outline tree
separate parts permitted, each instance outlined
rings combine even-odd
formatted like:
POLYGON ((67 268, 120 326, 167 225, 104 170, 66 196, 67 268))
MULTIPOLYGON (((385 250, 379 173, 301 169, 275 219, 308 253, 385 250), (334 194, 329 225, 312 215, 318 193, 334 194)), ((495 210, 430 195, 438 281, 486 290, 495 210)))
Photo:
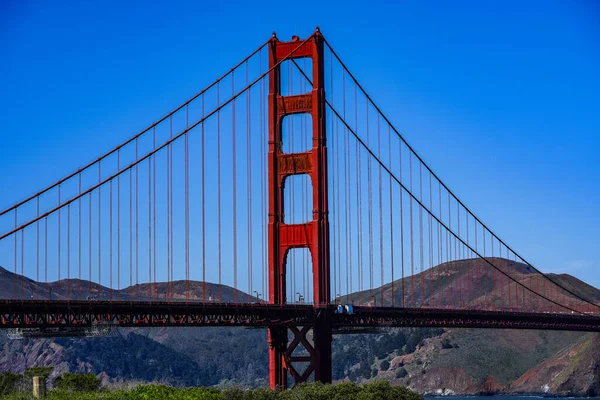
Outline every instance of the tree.
POLYGON ((22 381, 23 375, 11 373, 12 372, 2 372, 0 375, 0 395, 7 395, 15 392, 19 383, 22 381))
POLYGON ((26 391, 31 391, 33 387, 33 380, 32 378, 36 376, 40 377, 41 382, 45 383, 55 367, 49 366, 47 367, 31 367, 26 369, 24 375, 25 379, 23 379, 22 384, 22 388, 26 391))
POLYGON ((24 374, 25 377, 29 377, 31 378, 35 376, 38 376, 44 380, 47 380, 49 376, 52 372, 54 367, 50 366, 46 366, 48 367, 33 367, 27 368, 24 374))
POLYGON ((403 378, 407 376, 408 374, 407 370, 403 367, 401 367, 396 370, 396 378, 403 378))
POLYGON ((90 373, 84 374, 80 374, 65 372, 54 381, 54 386, 57 388, 73 391, 79 391, 86 392, 95 391, 99 389, 100 383, 100 379, 95 375, 90 373))
POLYGON ((380 365, 381 370, 383 371, 387 371, 389 369, 390 365, 389 361, 387 360, 383 360, 380 365))

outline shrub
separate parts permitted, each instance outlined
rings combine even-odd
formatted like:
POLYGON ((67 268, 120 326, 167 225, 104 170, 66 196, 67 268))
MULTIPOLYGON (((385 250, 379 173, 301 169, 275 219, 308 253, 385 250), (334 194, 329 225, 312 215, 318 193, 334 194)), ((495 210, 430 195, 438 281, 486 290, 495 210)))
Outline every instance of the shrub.
POLYGON ((387 371, 389 369, 390 365, 389 361, 387 360, 383 360, 380 365, 381 370, 383 371, 387 371))
POLYGON ((400 368, 396 370, 396 378, 403 378, 407 376, 408 374, 408 373, 404 367, 400 367, 400 368))
POLYGON ((47 380, 47 379, 52 372, 54 367, 50 366, 48 367, 33 367, 27 368, 24 374, 25 377, 31 377, 38 376, 42 378, 43 380, 47 380))
POLYGON ((78 374, 67 372, 65 372, 54 381, 54 385, 56 388, 74 391, 79 391, 86 392, 95 391, 99 389, 100 383, 100 379, 93 374, 89 373, 85 374, 78 374))
POLYGON ((16 392, 18 384, 19 384, 23 377, 22 375, 9 372, 2 372, 0 375, 0 395, 7 395, 16 392))
POLYGON ((172 387, 165 385, 161 385, 154 384, 150 385, 139 386, 132 392, 137 398, 145 400, 164 399, 171 398, 174 393, 175 393, 176 389, 172 387))
POLYGON ((31 392, 33 389, 33 383, 32 378, 37 375, 44 383, 47 381, 49 376, 52 372, 54 368, 51 366, 49 367, 31 367, 26 369, 23 375, 23 378, 20 382, 19 389, 20 391, 31 392))
MULTIPOLYGON (((153 384, 140 386, 130 390, 110 390, 91 392, 76 392, 58 388, 51 390, 48 394, 47 400, 238 400, 378 400, 424 400, 421 396, 403 387, 395 387, 386 382, 379 382, 363 385, 359 385, 352 382, 346 382, 334 385, 324 384, 318 382, 301 384, 292 389, 279 392, 274 392, 267 388, 252 389, 244 389, 240 387, 232 387, 222 390, 212 387, 196 387, 179 389, 164 385, 153 384)), ((12 400, 31 400, 31 394, 17 394, 1 399, 12 400)))

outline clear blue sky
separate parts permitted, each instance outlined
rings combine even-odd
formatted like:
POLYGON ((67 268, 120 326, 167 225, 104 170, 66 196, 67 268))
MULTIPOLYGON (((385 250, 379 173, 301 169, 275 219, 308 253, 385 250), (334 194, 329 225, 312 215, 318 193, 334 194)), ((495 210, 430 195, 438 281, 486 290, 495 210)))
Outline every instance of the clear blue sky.
POLYGON ((329 41, 406 139, 451 188, 488 226, 532 263, 544 271, 568 272, 600 287, 600 5, 597 1, 399 2, 326 2, 312 10, 309 3, 263 2, 146 2, 40 2, 26 1, 0 3, 0 45, 3 51, 0 66, 0 168, 2 172, 0 208, 10 205, 73 170, 139 131, 212 81, 276 31, 280 38, 309 35, 318 24, 329 41))

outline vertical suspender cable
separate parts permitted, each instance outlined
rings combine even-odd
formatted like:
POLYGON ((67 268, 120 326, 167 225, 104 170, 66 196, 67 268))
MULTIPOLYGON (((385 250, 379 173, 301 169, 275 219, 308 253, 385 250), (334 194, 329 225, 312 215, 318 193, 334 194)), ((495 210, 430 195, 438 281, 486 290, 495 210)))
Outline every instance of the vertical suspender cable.
MULTIPOLYGON (((484 228, 482 229, 483 233, 483 256, 485 260, 487 258, 486 247, 486 229, 484 228)), ((487 304, 488 298, 488 294, 486 291, 484 294, 484 303, 485 307, 488 307, 488 302, 487 304)))
POLYGON ((113 291, 113 182, 114 181, 110 180, 109 185, 109 279, 110 287, 109 296, 109 300, 112 301, 113 291))
MULTIPOLYGON (((261 205, 260 211, 261 209, 261 293, 266 300, 268 297, 265 291, 265 268, 266 262, 265 251, 266 243, 264 239, 265 235, 265 215, 264 211, 265 197, 264 191, 265 187, 265 168, 264 164, 265 144, 264 119, 264 108, 263 104, 264 96, 264 79, 261 79, 259 85, 259 97, 260 99, 259 104, 260 149, 260 185, 261 199, 260 203, 261 205)), ((259 53, 259 72, 262 74, 263 69, 262 48, 259 53)))
MULTIPOLYGON (((57 230, 58 228, 57 235, 57 265, 58 269, 57 290, 58 299, 60 299, 61 275, 61 209, 59 209, 57 217, 58 219, 57 230)), ((61 205, 61 184, 58 187, 58 204, 61 205)))
MULTIPOLYGON (((434 260, 433 237, 433 219, 431 213, 429 213, 428 223, 429 245, 429 254, 430 276, 430 301, 429 307, 433 306, 432 302, 435 301, 433 297, 435 292, 434 289, 435 284, 434 275, 434 260)), ((432 179, 432 175, 433 174, 429 173, 429 208, 433 213, 433 196, 432 189, 433 191, 432 179)))
MULTIPOLYGON (((442 230, 441 223, 436 221, 437 230, 436 234, 436 238, 437 244, 436 243, 437 255, 438 271, 439 281, 439 285, 441 288, 441 295, 438 304, 441 305, 445 305, 444 301, 445 297, 444 293, 445 289, 443 275, 443 269, 442 262, 443 256, 442 230)), ((438 181, 438 201, 440 205, 440 213, 439 220, 442 221, 441 214, 441 186, 438 181)))
MULTIPOLYGON (((121 284, 120 280, 121 276, 120 270, 121 262, 121 192, 120 188, 121 174, 119 174, 117 178, 117 287, 119 295, 118 296, 121 301, 121 284)), ((120 172, 120 149, 117 152, 117 168, 120 172)))
MULTIPOLYGON (((219 293, 219 301, 223 302, 222 281, 222 254, 221 231, 221 134, 220 113, 220 109, 217 113, 217 184, 217 209, 218 221, 217 225, 218 233, 218 271, 219 293)), ((217 101, 219 107, 220 105, 220 82, 217 85, 217 101)))
MULTIPOLYGON (((190 301, 190 161, 189 136, 186 132, 185 137, 185 199, 185 300, 190 301)), ((201 167, 202 171, 202 255, 202 281, 206 283, 206 243, 205 234, 206 230, 204 216, 204 208, 205 210, 204 200, 204 121, 202 124, 202 163, 201 167)), ((189 107, 185 106, 185 128, 189 129, 189 107)), ((204 118, 204 95, 202 95, 202 118, 204 118)), ((204 294, 205 289, 201 290, 204 294)))
MULTIPOLYGON (((471 260, 468 260, 467 265, 467 300, 470 304, 473 300, 472 290, 474 277, 473 275, 472 266, 471 260)), ((470 247, 469 240, 470 236, 469 235, 469 213, 465 212, 466 232, 467 242, 470 247)), ((470 254, 465 253, 465 257, 469 257, 470 259, 470 254)), ((509 288, 510 290, 510 285, 509 288)))
MULTIPOLYGON (((379 245, 380 261, 381 295, 381 306, 384 306, 384 260, 383 229, 383 210, 382 171, 382 167, 379 163, 378 173, 379 193, 379 245)), ((381 143, 380 120, 380 116, 381 115, 377 114, 378 156, 382 157, 381 150, 381 143)))
MULTIPOLYGON (((44 253, 44 282, 47 283, 48 281, 48 275, 47 277, 48 269, 48 219, 46 216, 44 219, 44 248, 45 246, 44 253)), ((50 295, 49 297, 49 301, 51 299, 50 295)))
MULTIPOLYGON (((98 258, 97 256, 98 264, 98 285, 101 285, 101 259, 102 261, 101 254, 101 206, 102 202, 101 193, 101 187, 98 187, 98 237, 97 241, 98 251, 98 258)), ((101 183, 101 164, 99 161, 98 168, 98 182, 101 183)), ((97 296, 96 300, 100 300, 100 294, 99 290, 100 286, 98 286, 97 292, 97 296)))
MULTIPOLYGON (((40 280, 39 274, 40 258, 40 247, 39 249, 40 241, 40 232, 39 223, 40 225, 39 219, 36 223, 36 246, 37 250, 36 255, 36 281, 39 282, 40 280)), ((40 199, 39 195, 36 199, 37 218, 40 214, 40 199)))
MULTIPOLYGON (((152 209, 153 205, 152 196, 152 185, 153 181, 152 172, 152 160, 156 157, 154 155, 148 159, 148 295, 149 301, 152 301, 153 296, 152 273, 152 262, 153 264, 152 251, 153 246, 152 237, 152 229, 153 225, 152 220, 152 209)), ((155 132, 155 129, 152 130, 155 132)), ((154 136, 153 139, 154 142, 154 136)))
MULTIPOLYGON (((135 273, 136 295, 136 299, 139 300, 139 173, 138 164, 136 164, 135 169, 135 273)), ((139 160, 138 151, 138 140, 136 140, 136 150, 135 148, 136 156, 136 161, 139 160)))
MULTIPOLYGON (((17 298, 17 279, 18 271, 17 273, 18 257, 18 237, 16 232, 15 231, 14 238, 14 273, 13 277, 14 289, 14 298, 17 298)), ((16 230, 18 223, 18 207, 15 211, 14 224, 16 230)))
MULTIPOLYGON (((460 206, 458 202, 457 203, 457 214, 456 218, 457 222, 457 236, 455 236, 456 249, 455 256, 457 260, 460 260, 461 258, 460 250, 461 246, 460 246, 458 238, 460 238, 460 231, 461 233, 460 226, 460 206)), ((460 282, 457 285, 457 291, 459 298, 459 304, 462 304, 462 294, 460 282)), ((463 279, 464 279, 464 275, 460 275, 463 279)))
POLYGON ((71 242, 71 203, 67 207, 67 300, 71 300, 71 242))
POLYGON ((148 160, 148 215, 148 266, 148 300, 151 301, 152 299, 152 236, 151 232, 152 228, 151 214, 152 208, 152 199, 151 195, 152 175, 151 160, 152 156, 148 160))
MULTIPOLYGON (((78 290, 77 299, 81 301, 82 269, 82 235, 83 237, 82 228, 82 202, 83 198, 79 198, 78 203, 78 290)), ((79 193, 81 196, 82 190, 82 177, 81 172, 78 176, 78 183, 79 193)))
MULTIPOLYGON (((369 291, 370 301, 372 298, 375 303, 375 299, 373 296, 374 270, 373 241, 373 229, 372 196, 372 162, 371 157, 367 157, 367 175, 368 177, 367 182, 368 188, 367 192, 368 198, 368 243, 369 265, 369 291)), ((367 145, 370 141, 369 128, 369 116, 368 101, 366 101, 366 131, 367 145)))
POLYGON ((447 261, 448 261, 449 281, 450 291, 451 304, 455 304, 454 303, 453 276, 451 269, 450 261, 453 260, 452 253, 452 236, 450 233, 452 229, 451 206, 451 197, 448 191, 448 226, 449 230, 446 230, 446 237, 448 257, 447 261))
MULTIPOLYGON (((232 104, 232 168, 233 186, 232 190, 233 210, 233 247, 234 289, 234 302, 237 301, 237 258, 237 184, 236 145, 236 102, 234 97, 232 104)), ((232 96, 235 92, 235 83, 234 72, 232 72, 232 96)))
MULTIPOLYGON (((344 170, 346 185, 345 217, 346 225, 345 233, 346 241, 346 288, 345 292, 348 296, 352 288, 352 282, 353 258, 352 253, 353 249, 352 244, 352 235, 350 227, 352 226, 351 199, 351 188, 350 184, 351 180, 351 168, 349 150, 350 142, 346 125, 344 123, 344 170)), ((346 88, 345 73, 342 72, 342 85, 343 111, 344 121, 346 118, 346 88)))
POLYGON ((131 167, 129 170, 129 298, 128 300, 132 301, 133 287, 133 170, 131 167))
MULTIPOLYGON (((481 269, 480 257, 476 256, 476 262, 477 260, 476 269, 476 273, 479 278, 481 278, 482 273, 481 272, 482 267, 481 269)), ((475 218, 474 224, 475 226, 475 237, 476 249, 478 246, 478 241, 480 241, 479 237, 478 236, 478 223, 475 218)), ((479 287, 477 287, 474 289, 476 297, 480 297, 481 291, 479 287)))
MULTIPOLYGON (((335 118, 335 129, 333 118, 332 121, 332 134, 334 134, 335 149, 333 154, 332 163, 333 172, 332 179, 332 186, 333 190, 332 195, 332 203, 334 207, 335 228, 333 239, 336 262, 333 265, 333 294, 334 296, 341 291, 341 237, 340 192, 341 191, 340 166, 340 157, 339 146, 340 142, 339 135, 339 119, 335 118)), ((334 88, 332 55, 330 53, 330 58, 329 69, 331 101, 334 102, 334 96, 335 92, 334 88)), ((304 62, 305 65, 304 70, 306 69, 306 58, 304 62)))
MULTIPOLYGON (((158 301, 157 284, 156 286, 157 278, 157 248, 158 246, 156 234, 157 229, 156 216, 156 180, 157 182, 156 173, 156 153, 154 153, 152 161, 153 167, 152 175, 153 179, 152 198, 153 227, 152 231, 153 238, 152 242, 153 246, 153 283, 154 285, 153 290, 153 294, 156 298, 154 299, 158 301)), ((154 127, 153 132, 153 148, 156 149, 156 130, 154 127)))
MULTIPOLYGON (((363 288, 362 263, 363 265, 362 252, 362 183, 361 165, 360 156, 360 145, 357 139, 356 144, 356 177, 358 186, 357 195, 357 218, 358 230, 357 234, 358 254, 358 291, 361 292, 363 288)), ((356 132, 358 132, 358 104, 357 87, 355 84, 354 97, 354 108, 356 132)))
MULTIPOLYGON (((172 271, 173 266, 172 263, 172 257, 171 250, 172 252, 171 241, 171 220, 172 216, 171 211, 171 177, 172 179, 171 168, 172 146, 170 143, 167 148, 167 177, 166 181, 167 187, 167 253, 167 287, 166 300, 170 302, 171 292, 171 279, 173 274, 172 271)), ((170 138, 172 138, 172 117, 170 117, 170 138)))
MULTIPOLYGON (((404 252, 404 232, 403 209, 404 209, 403 202, 403 193, 404 189, 401 185, 399 192, 400 196, 400 234, 401 256, 401 288, 402 286, 401 295, 401 305, 404 309, 405 305, 405 280, 404 265, 405 261, 404 252)), ((399 141, 399 171, 400 181, 402 181, 402 143, 403 142, 399 141)))
POLYGON ((21 298, 25 297, 24 289, 25 279, 24 271, 24 267, 25 259, 24 261, 25 253, 25 249, 24 251, 25 243, 25 229, 22 229, 21 232, 21 298))
MULTIPOLYGON (((423 307, 424 302, 425 286, 424 281, 425 277, 424 270, 424 244, 423 211, 423 207, 419 205, 419 231, 420 253, 420 286, 421 298, 420 307, 423 307)), ((423 205, 423 196, 422 173, 422 163, 419 163, 419 200, 423 205)))
POLYGON ((92 225, 92 212, 93 214, 92 208, 93 200, 92 198, 93 192, 90 192, 89 197, 88 223, 89 227, 88 244, 88 269, 89 267, 88 276, 89 281, 88 290, 88 299, 91 300, 92 292, 92 261, 93 257, 92 250, 93 232, 92 225))
MULTIPOLYGON (((184 214, 185 238, 185 300, 190 301, 190 185, 189 136, 186 132, 184 136, 184 140, 183 144, 184 148, 183 160, 184 164, 184 206, 185 210, 184 214)), ((202 179, 202 195, 204 195, 204 123, 202 123, 202 153, 201 157, 202 179)), ((205 223, 203 214, 202 219, 202 270, 206 271, 205 262, 205 244, 204 235, 205 229, 204 227, 205 223)), ((185 106, 185 129, 189 129, 189 107, 185 106)), ((204 119, 204 95, 202 95, 202 116, 204 119)), ((202 208, 204 211, 204 197, 202 200, 202 208)), ((202 276, 202 280, 206 283, 206 276, 202 276)))
MULTIPOLYGON (((205 194, 205 178, 206 174, 205 163, 205 124, 202 122, 201 154, 201 202, 202 206, 201 211, 201 222, 202 250, 202 282, 203 280, 202 297, 203 301, 206 301, 207 297, 206 260, 206 226, 205 211, 206 207, 205 194)), ((186 261, 188 270, 189 270, 189 221, 186 225, 186 229, 188 252, 188 257, 186 261)), ((205 99, 203 94, 202 99, 202 118, 204 118, 205 112, 205 99)), ((189 208, 189 200, 188 198, 186 207, 189 208)), ((185 191, 189 191, 189 183, 186 183, 188 189, 185 191)), ((186 170, 188 168, 187 164, 190 161, 186 161, 186 170)), ((186 127, 187 125, 187 113, 186 115, 186 127)), ((189 220, 189 210, 187 218, 189 220)), ((189 158, 188 154, 185 158, 189 158)))
MULTIPOLYGON (((392 175, 388 173, 389 177, 389 211, 390 239, 390 254, 391 276, 391 306, 394 307, 395 305, 395 298, 394 287, 395 283, 394 266, 394 245, 393 212, 393 203, 394 201, 393 196, 392 175)), ((390 164, 390 170, 394 169, 393 168, 392 157, 392 153, 391 132, 391 128, 388 124, 388 157, 390 164)), ((383 302, 381 306, 384 306, 383 302)))
MULTIPOLYGON (((333 203, 335 206, 336 192, 339 192, 335 182, 339 185, 339 175, 336 176, 337 168, 338 166, 336 162, 339 141, 338 140, 337 132, 334 126, 334 121, 337 126, 337 118, 335 122, 331 117, 331 134, 335 136, 332 141, 333 147, 331 153, 331 164, 332 170, 331 175, 332 183, 333 203)), ((337 267, 340 263, 338 250, 339 250, 337 239, 339 239, 339 219, 338 217, 339 207, 334 207, 334 213, 333 220, 334 226, 332 231, 336 234, 333 239, 334 250, 333 248, 333 293, 337 294, 337 267)), ((330 79, 330 89, 331 103, 335 102, 333 79, 330 79)), ((330 77, 333 77, 332 69, 333 69, 332 63, 330 61, 330 77)))
MULTIPOLYGON (((247 229, 248 235, 247 239, 248 243, 248 296, 253 296, 253 284, 252 268, 253 266, 252 259, 252 192, 251 185, 252 187, 252 164, 251 157, 252 159, 251 132, 251 101, 250 97, 251 91, 249 88, 246 94, 246 126, 247 166, 246 164, 247 172, 247 180, 246 184, 247 186, 248 208, 248 225, 247 229)), ((246 86, 248 86, 249 78, 248 62, 246 60, 246 86)))
MULTIPOLYGON (((414 259, 414 251, 413 228, 413 200, 412 196, 409 196, 410 226, 410 248, 411 270, 411 301, 413 308, 415 305, 415 282, 414 259)), ((412 157, 412 153, 409 153, 409 169, 410 177, 409 184, 411 195, 413 192, 413 180, 412 157)))

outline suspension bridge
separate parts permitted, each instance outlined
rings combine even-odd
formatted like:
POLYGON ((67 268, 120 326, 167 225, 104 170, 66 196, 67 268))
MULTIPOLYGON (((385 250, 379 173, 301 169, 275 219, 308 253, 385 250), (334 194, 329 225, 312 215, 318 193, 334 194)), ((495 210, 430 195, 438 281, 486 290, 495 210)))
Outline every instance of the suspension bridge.
POLYGON ((271 386, 283 386, 312 379, 331 382, 331 344, 334 332, 359 332, 368 328, 414 326, 511 328, 600 331, 600 307, 598 300, 558 277, 542 273, 497 236, 451 191, 405 140, 318 30, 307 38, 281 41, 274 35, 217 80, 147 128, 81 168, 0 212, 0 279, 0 328, 25 329, 44 335, 68 334, 97 325, 132 327, 165 326, 243 326, 268 328, 271 386))

